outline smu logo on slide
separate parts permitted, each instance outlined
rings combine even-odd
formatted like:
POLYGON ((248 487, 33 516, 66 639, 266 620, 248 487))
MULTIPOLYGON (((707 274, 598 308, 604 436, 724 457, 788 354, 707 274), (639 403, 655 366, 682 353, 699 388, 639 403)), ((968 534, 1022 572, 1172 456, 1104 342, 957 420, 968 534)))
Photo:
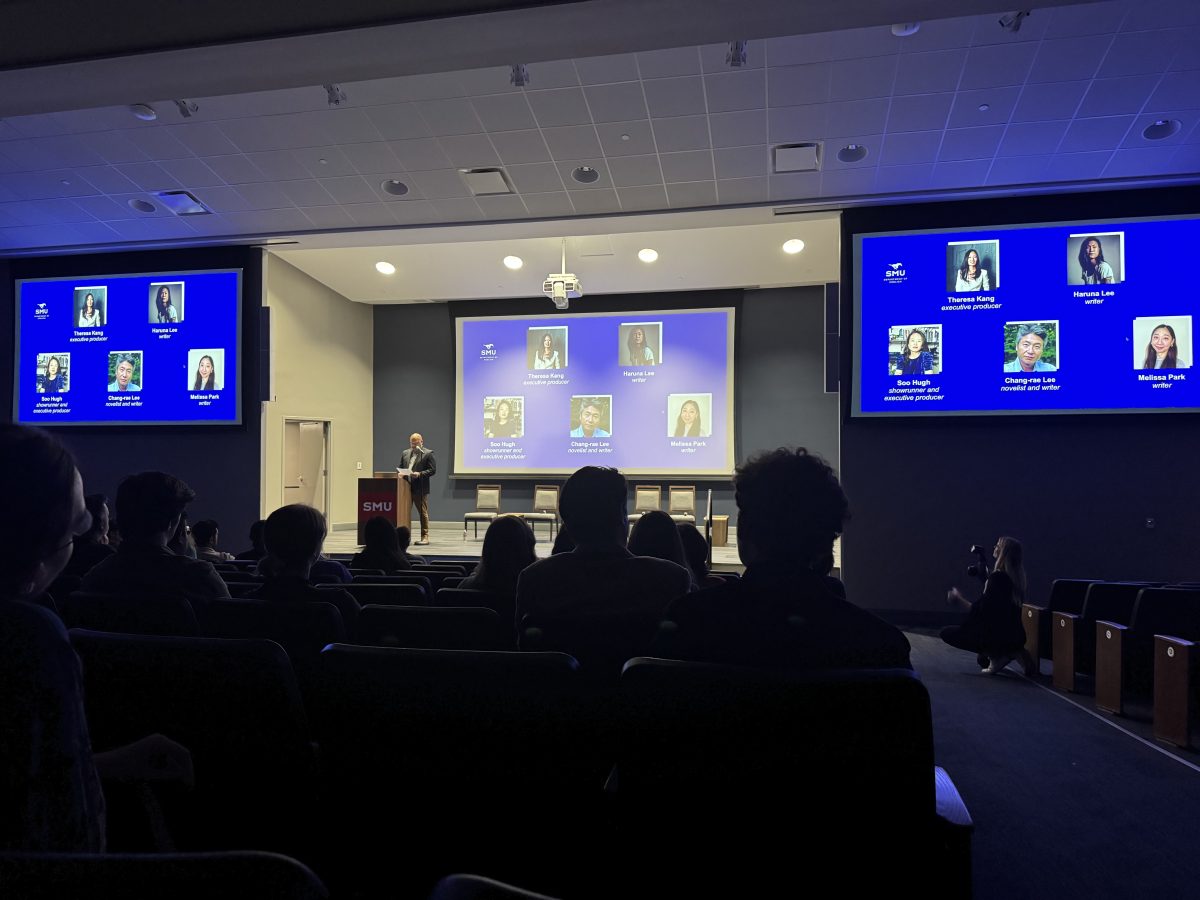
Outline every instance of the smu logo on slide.
POLYGON ((895 284, 900 283, 906 280, 906 273, 903 262, 889 263, 887 268, 884 272, 885 283, 895 284))
POLYGON ((390 512, 393 508, 393 503, 390 501, 363 501, 362 508, 362 512, 390 512))
POLYGON ((486 343, 482 345, 479 356, 481 360, 488 360, 496 358, 499 355, 493 343, 486 343))
POLYGON ((39 321, 47 319, 49 316, 49 310, 46 302, 37 302, 34 312, 34 318, 39 321))

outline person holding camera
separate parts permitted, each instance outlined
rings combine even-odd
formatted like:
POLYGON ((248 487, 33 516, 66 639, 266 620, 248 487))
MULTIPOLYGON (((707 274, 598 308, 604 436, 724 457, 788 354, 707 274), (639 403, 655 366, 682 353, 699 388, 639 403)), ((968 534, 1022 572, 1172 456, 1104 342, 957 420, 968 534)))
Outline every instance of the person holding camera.
POLYGON ((996 566, 989 572, 984 549, 976 544, 971 550, 978 556, 978 563, 969 567, 968 573, 984 581, 984 589, 979 599, 971 603, 956 586, 948 591, 947 602, 952 606, 961 606, 969 612, 963 625, 945 627, 940 634, 943 641, 959 649, 975 652, 983 673, 997 674, 1016 659, 1020 659, 1027 675, 1037 674, 1036 663, 1024 648, 1025 636, 1019 612, 1026 592, 1026 577, 1023 565, 1023 546, 1013 537, 1001 536, 992 551, 996 566))

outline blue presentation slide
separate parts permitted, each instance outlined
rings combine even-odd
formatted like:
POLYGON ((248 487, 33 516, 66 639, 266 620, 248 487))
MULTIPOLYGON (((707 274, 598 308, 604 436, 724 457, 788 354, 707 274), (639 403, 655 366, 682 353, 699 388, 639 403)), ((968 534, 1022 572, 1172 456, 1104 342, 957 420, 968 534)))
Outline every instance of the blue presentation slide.
POLYGON ((1198 292, 1182 286, 1180 256, 1200 238, 1200 219, 1172 219, 1102 221, 861 235, 855 237, 855 372, 853 414, 895 416, 971 414, 1075 413, 1194 410, 1200 406, 1200 375, 1193 372, 1197 349, 1194 329, 1200 310, 1198 292))
POLYGON ((630 473, 729 475, 733 466, 733 308, 698 310, 458 319, 456 472, 482 474, 552 474, 570 472, 584 465, 616 466, 630 473))
POLYGON ((63 425, 228 424, 240 422, 240 270, 18 280, 14 415, 18 422, 47 426, 63 425))

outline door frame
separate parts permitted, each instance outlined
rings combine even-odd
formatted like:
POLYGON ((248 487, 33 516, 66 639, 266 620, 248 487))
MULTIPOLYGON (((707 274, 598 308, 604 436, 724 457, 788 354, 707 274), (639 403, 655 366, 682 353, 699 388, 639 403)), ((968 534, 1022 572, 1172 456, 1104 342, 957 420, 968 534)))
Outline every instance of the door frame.
POLYGON ((287 423, 321 423, 324 427, 324 468, 323 472, 324 490, 324 514, 331 530, 333 526, 331 503, 332 496, 331 487, 332 451, 332 420, 325 417, 284 416, 282 422, 280 449, 281 499, 286 488, 286 464, 287 458, 286 445, 287 423))

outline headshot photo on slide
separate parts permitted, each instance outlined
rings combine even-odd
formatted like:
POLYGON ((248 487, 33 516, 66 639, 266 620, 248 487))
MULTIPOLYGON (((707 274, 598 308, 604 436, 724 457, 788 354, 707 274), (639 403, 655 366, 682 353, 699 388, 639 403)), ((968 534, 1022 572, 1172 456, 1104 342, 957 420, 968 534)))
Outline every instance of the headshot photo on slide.
POLYGON ((108 392, 113 393, 140 392, 142 388, 143 382, 143 352, 136 351, 116 351, 108 354, 108 392))
POLYGON ((1090 285, 1117 284, 1125 281, 1124 244, 1124 232, 1101 232, 1090 234, 1073 234, 1068 236, 1066 244, 1068 285, 1090 285))
POLYGON ((888 327, 888 370, 890 375, 905 376, 915 376, 937 374, 943 371, 943 349, 940 323, 919 325, 894 325, 888 327))
POLYGON ((486 438, 519 438, 523 436, 523 397, 497 396, 488 396, 483 399, 483 433, 486 438))
POLYGON ((540 326, 527 328, 527 352, 530 370, 553 369, 562 369, 568 366, 568 328, 564 326, 540 326))
POLYGON ((61 352, 59 353, 38 353, 36 359, 36 389, 38 394, 59 394, 66 393, 70 387, 69 379, 70 359, 70 353, 61 352))
POLYGON ((1191 367, 1194 357, 1194 343, 1191 316, 1183 315, 1135 317, 1133 321, 1132 343, 1133 349, 1133 364, 1135 369, 1185 369, 1191 367))
POLYGON ((188 381, 187 388, 193 391, 222 391, 225 370, 223 349, 188 349, 188 381))
POLYGON ((571 397, 571 425, 570 436, 581 438, 606 438, 611 436, 612 428, 612 395, 579 395, 571 397))
POLYGON ((667 436, 678 438, 705 438, 711 436, 712 393, 669 393, 667 400, 667 436))
POLYGON ((149 321, 153 324, 165 324, 178 323, 184 321, 184 282, 168 282, 150 284, 149 297, 150 302, 149 321))
POLYGON ((662 340, 663 322, 637 322, 621 323, 619 327, 619 349, 620 365, 624 366, 639 367, 654 366, 662 363, 662 340))
POLYGON ((1004 372, 1026 374, 1057 372, 1061 366, 1061 346, 1058 321, 1005 322, 1004 329, 1004 372))
POLYGON ((106 324, 106 308, 107 290, 105 286, 87 286, 73 288, 74 316, 76 327, 83 329, 88 328, 99 328, 106 324))
POLYGON ((953 293, 973 293, 988 292, 998 289, 1000 284, 1000 245, 998 240, 991 239, 948 242, 946 247, 947 291, 953 293))

